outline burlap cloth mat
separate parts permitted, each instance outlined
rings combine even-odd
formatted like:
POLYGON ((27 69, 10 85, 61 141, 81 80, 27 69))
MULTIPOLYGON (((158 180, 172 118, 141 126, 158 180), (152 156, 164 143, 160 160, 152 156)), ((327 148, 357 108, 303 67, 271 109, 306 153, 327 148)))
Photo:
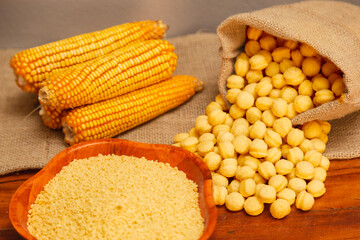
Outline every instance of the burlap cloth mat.
MULTIPOLYGON (((42 168, 56 154, 67 147, 64 142, 62 132, 51 130, 44 126, 37 111, 27 117, 25 117, 38 106, 37 98, 35 95, 23 92, 15 85, 13 71, 9 66, 10 58, 20 49, 2 49, 0 53, 0 169, 0 175, 21 170, 42 168)), ((186 132, 194 126, 196 116, 205 113, 205 107, 212 101, 218 93, 217 82, 221 60, 218 54, 220 44, 217 35, 213 33, 199 33, 168 39, 174 45, 179 58, 176 74, 189 74, 197 77, 205 82, 205 87, 203 91, 195 95, 191 100, 177 108, 144 124, 117 136, 118 138, 141 142, 150 143, 172 144, 174 136, 180 132, 186 132)), ((352 158, 360 156, 360 148, 357 143, 360 138, 360 113, 356 112, 344 118, 332 121, 332 129, 327 146, 326 155, 332 159, 341 159, 352 158)))

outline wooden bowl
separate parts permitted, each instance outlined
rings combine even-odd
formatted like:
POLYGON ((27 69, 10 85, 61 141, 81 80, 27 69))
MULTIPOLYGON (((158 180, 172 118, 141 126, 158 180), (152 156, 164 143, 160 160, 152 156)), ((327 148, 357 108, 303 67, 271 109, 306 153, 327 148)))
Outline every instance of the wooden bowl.
POLYGON ((210 171, 202 160, 194 154, 183 149, 168 145, 139 143, 126 140, 114 139, 102 139, 92 141, 84 142, 70 147, 60 152, 40 171, 21 185, 13 195, 10 203, 9 212, 9 217, 14 227, 20 235, 27 239, 35 239, 27 230, 28 211, 32 203, 34 203, 37 196, 43 189, 44 185, 51 179, 65 166, 69 164, 72 160, 86 158, 100 154, 107 155, 107 154, 126 155, 138 157, 144 157, 149 160, 156 160, 160 162, 169 163, 172 167, 176 167, 180 170, 186 173, 187 177, 197 183, 199 188, 199 203, 202 215, 205 220, 205 229, 200 239, 209 239, 215 228, 217 216, 216 207, 213 200, 212 191, 212 183, 210 171))

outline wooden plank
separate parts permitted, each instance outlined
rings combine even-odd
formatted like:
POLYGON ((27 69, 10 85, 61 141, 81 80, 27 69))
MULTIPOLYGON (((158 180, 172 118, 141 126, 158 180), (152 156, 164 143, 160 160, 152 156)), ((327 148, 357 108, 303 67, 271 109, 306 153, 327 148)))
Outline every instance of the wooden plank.
MULTIPOLYGON (((351 160, 332 160, 325 185, 327 190, 324 196, 316 199, 315 204, 312 210, 308 212, 303 212, 292 207, 292 213, 282 220, 276 220, 271 217, 268 205, 260 216, 254 217, 249 216, 243 211, 233 213, 227 210, 223 207, 218 207, 218 218, 217 225, 211 240, 225 239, 229 240, 234 239, 260 239, 264 240, 271 239, 328 239, 332 240, 343 239, 360 239, 360 159, 355 159, 351 160)), ((37 172, 33 170, 21 173, 13 174, 0 177, 0 240, 4 239, 13 240, 21 238, 12 227, 8 217, 8 207, 12 195, 19 186, 27 179, 37 172)))

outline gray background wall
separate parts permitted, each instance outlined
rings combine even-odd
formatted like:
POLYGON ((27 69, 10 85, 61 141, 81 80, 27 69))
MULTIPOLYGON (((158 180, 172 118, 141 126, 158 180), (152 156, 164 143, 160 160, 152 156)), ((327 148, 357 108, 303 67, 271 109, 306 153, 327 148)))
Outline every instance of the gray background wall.
MULTIPOLYGON (((161 19, 170 26, 167 36, 170 37, 193 33, 200 31, 215 32, 218 25, 226 18, 231 15, 238 13, 251 11, 275 5, 298 2, 300 0, 251 0, 247 1, 243 0, 0 0, 0 48, 27 48, 79 34, 92 31, 98 30, 126 22, 149 19, 161 19)), ((360 0, 341 0, 349 2, 360 6, 360 0)))

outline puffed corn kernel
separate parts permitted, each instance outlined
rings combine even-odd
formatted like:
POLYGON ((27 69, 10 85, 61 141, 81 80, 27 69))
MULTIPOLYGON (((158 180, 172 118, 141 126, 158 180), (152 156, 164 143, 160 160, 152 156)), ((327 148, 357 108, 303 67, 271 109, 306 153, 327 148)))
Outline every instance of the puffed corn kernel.
POLYGON ((230 126, 225 124, 219 124, 221 125, 214 126, 213 129, 212 134, 217 138, 218 138, 220 133, 223 132, 229 132, 230 130, 230 126))
POLYGON ((257 183, 255 189, 255 196, 258 196, 259 192, 262 187, 266 185, 265 183, 257 183))
POLYGON ((254 98, 251 94, 245 91, 242 91, 237 95, 236 100, 236 105, 242 109, 246 109, 244 110, 251 108, 254 104, 255 99, 254 98))
POLYGON ((246 118, 250 124, 255 124, 256 121, 261 120, 262 114, 261 110, 259 110, 259 109, 255 107, 253 107, 249 108, 246 112, 246 118))
POLYGON ((224 124, 230 126, 231 127, 233 123, 234 119, 232 118, 230 114, 226 114, 226 118, 224 124))
POLYGON ((276 162, 280 160, 282 155, 280 149, 275 147, 273 147, 268 150, 267 155, 264 159, 266 161, 270 162, 274 164, 276 162))
POLYGON ((302 70, 305 75, 309 77, 312 77, 319 73, 321 68, 321 64, 320 63, 316 58, 312 57, 306 57, 302 62, 302 70))
POLYGON ((323 195, 326 191, 325 187, 323 182, 319 180, 311 180, 307 185, 307 192, 309 192, 314 198, 319 197, 323 195))
POLYGON ((267 127, 272 127, 276 119, 276 118, 272 112, 271 110, 265 110, 262 114, 261 119, 262 123, 263 121, 267 127))
POLYGON ((279 47, 284 45, 285 41, 287 40, 279 37, 276 37, 277 46, 279 46, 279 47))
POLYGON ((226 196, 225 203, 226 208, 231 211, 239 211, 243 209, 244 204, 245 200, 243 196, 238 192, 231 192, 226 196))
POLYGON ((212 128, 212 125, 209 124, 208 119, 204 118, 197 118, 195 121, 195 128, 197 132, 201 135, 204 133, 211 132, 212 128))
POLYGON ((226 198, 228 194, 226 187, 222 186, 213 185, 213 195, 214 201, 216 205, 224 205, 226 200, 226 198))
POLYGON ((275 166, 276 172, 282 175, 285 175, 291 172, 294 166, 294 164, 290 161, 285 159, 281 159, 275 163, 275 166))
POLYGON ((304 154, 302 150, 298 147, 294 147, 290 149, 289 150, 287 155, 287 159, 293 163, 294 164, 298 163, 299 162, 304 160, 304 154))
POLYGON ((259 159, 256 158, 249 155, 248 155, 244 157, 243 166, 247 166, 251 167, 254 171, 257 171, 257 169, 260 163, 259 159))
POLYGON ((297 90, 292 87, 285 87, 281 89, 281 98, 285 100, 288 103, 292 103, 298 94, 297 90))
POLYGON ((307 161, 301 161, 296 164, 296 169, 295 173, 297 177, 308 180, 313 178, 314 174, 314 168, 313 164, 307 161))
POLYGON ((236 179, 233 179, 230 183, 227 188, 228 192, 229 193, 234 192, 238 192, 239 190, 240 185, 240 181, 236 179))
POLYGON ((280 62, 279 66, 280 68, 280 72, 283 73, 290 67, 296 66, 295 65, 295 64, 292 60, 288 59, 284 59, 280 62))
POLYGON ((322 129, 319 123, 320 122, 314 121, 307 122, 303 124, 302 129, 304 132, 304 136, 309 139, 321 137, 320 136, 322 132, 322 129))
POLYGON ((330 82, 331 86, 335 81, 336 80, 340 78, 341 78, 343 77, 339 74, 334 72, 335 73, 332 73, 327 77, 329 82, 330 82))
POLYGON ((255 173, 255 172, 251 167, 247 166, 238 166, 236 172, 235 178, 241 181, 245 179, 252 178, 254 177, 255 173))
POLYGON ((278 99, 274 99, 272 104, 271 106, 271 110, 274 115, 274 116, 278 117, 282 117, 286 115, 287 111, 287 103, 284 99, 280 98, 276 98, 278 99))
POLYGON ((245 81, 243 77, 239 75, 230 75, 227 79, 227 87, 231 89, 231 88, 235 88, 242 89, 245 85, 245 81))
POLYGON ((263 50, 260 50, 257 54, 264 56, 266 60, 268 63, 268 64, 272 62, 272 56, 270 51, 262 49, 263 50))
POLYGON ((322 129, 322 130, 325 134, 329 134, 331 130, 331 126, 329 122, 325 121, 322 121, 318 120, 319 123, 322 129))
POLYGON ((249 60, 250 65, 250 69, 255 70, 261 70, 265 69, 268 65, 268 63, 266 59, 263 55, 258 54, 254 54, 249 60))
POLYGON ((306 189, 306 185, 307 185, 305 180, 301 178, 291 178, 288 183, 288 188, 294 191, 297 196, 298 194, 306 189))
POLYGON ((302 55, 306 57, 310 57, 315 56, 318 52, 311 46, 305 43, 301 43, 300 46, 300 51, 302 55))
POLYGON ((225 142, 227 141, 232 142, 235 138, 235 136, 231 133, 227 131, 221 131, 217 136, 217 142, 225 142))
POLYGON ((230 132, 236 137, 240 135, 249 136, 249 127, 248 127, 244 125, 233 125, 231 128, 230 132))
POLYGON ((237 89, 233 88, 235 89, 230 89, 227 91, 226 98, 229 102, 233 104, 233 102, 234 104, 236 100, 236 96, 242 91, 239 89, 237 89))
POLYGON ((287 143, 290 145, 294 147, 298 146, 304 139, 304 132, 301 130, 296 128, 292 128, 288 134, 287 137, 287 143))
POLYGON ((207 165, 210 171, 214 171, 218 169, 220 166, 222 160, 221 156, 217 153, 213 152, 210 152, 206 154, 204 158, 204 161, 207 165))
POLYGON ((298 95, 294 100, 294 108, 296 112, 301 113, 314 107, 312 99, 309 96, 305 95, 298 95))
POLYGON ((319 180, 323 182, 326 180, 326 176, 327 176, 326 170, 321 167, 316 167, 314 170, 314 178, 313 176, 312 180, 319 180))
POLYGON ((254 55, 261 49, 260 46, 259 42, 255 40, 250 40, 246 42, 245 45, 244 49, 246 54, 248 57, 252 57, 254 55))
MULTIPOLYGON (((255 88, 256 90, 257 83, 251 83, 247 84, 244 88, 243 91, 250 93, 254 98, 255 100, 258 97, 255 88)), ((261 76, 260 81, 262 78, 261 76)))
POLYGON ((256 83, 260 81, 263 78, 263 74, 261 70, 257 70, 251 69, 247 72, 246 77, 248 84, 252 83, 256 83))
POLYGON ((224 99, 220 93, 218 94, 217 94, 215 98, 215 102, 219 104, 221 107, 223 111, 228 111, 229 109, 225 101, 224 100, 224 99))
POLYGON ((179 133, 174 136, 174 141, 175 143, 179 143, 185 139, 191 136, 190 135, 189 133, 179 133))
POLYGON ((276 175, 276 170, 274 164, 270 162, 266 161, 264 161, 259 165, 258 170, 259 174, 265 179, 267 180, 271 178, 272 176, 276 175))
POLYGON ((330 84, 328 80, 329 79, 327 79, 323 77, 317 77, 312 80, 312 87, 314 91, 319 91, 323 89, 328 89, 330 88, 330 84))
POLYGON ((277 199, 271 204, 270 208, 270 212, 273 218, 277 219, 281 219, 290 214, 291 210, 291 208, 289 202, 283 199, 277 199))
POLYGON ((277 193, 277 198, 286 200, 290 205, 294 204, 296 196, 296 195, 295 191, 289 188, 284 188, 284 189, 277 193))
POLYGON ((275 62, 270 62, 268 66, 267 66, 265 70, 265 74, 270 77, 272 77, 280 72, 280 67, 279 63, 275 62))
POLYGON ((293 147, 287 144, 284 144, 282 145, 281 146, 282 157, 285 159, 289 158, 288 157, 289 150, 293 147))
POLYGON ((266 179, 263 178, 259 173, 255 173, 254 177, 253 178, 255 182, 257 185, 260 184, 265 184, 267 182, 266 179))
POLYGON ((264 204, 255 196, 251 196, 246 199, 244 203, 244 209, 246 213, 252 216, 256 216, 261 214, 263 212, 264 208, 264 204))
POLYGON ((263 97, 268 95, 271 91, 273 87, 272 83, 270 82, 272 81, 271 78, 267 77, 265 77, 261 79, 261 80, 256 86, 255 90, 258 96, 263 97))
POLYGON ((277 175, 271 177, 269 180, 268 184, 273 187, 277 191, 275 192, 279 192, 281 191, 287 186, 288 182, 287 178, 285 176, 277 174, 277 175))
POLYGON ((271 203, 275 201, 276 197, 276 191, 274 187, 270 185, 263 185, 259 190, 257 196, 261 202, 262 201, 264 203, 271 203))
POLYGON ((251 196, 255 194, 255 189, 256 185, 255 181, 251 178, 248 178, 240 182, 239 192, 243 197, 247 197, 251 196))
MULTIPOLYGON (((214 101, 210 102, 206 107, 206 115, 207 115, 211 114, 209 113, 216 109, 221 110, 222 110, 222 106, 218 103, 214 101)), ((241 91, 238 88, 239 92, 241 91)), ((204 115, 199 115, 202 116, 204 115)))
POLYGON ((296 111, 294 107, 294 103, 290 103, 289 105, 288 103, 288 108, 287 112, 285 116, 286 117, 290 119, 291 119, 297 115, 296 111))
POLYGON ((286 47, 276 47, 272 52, 272 56, 274 61, 279 63, 284 59, 289 59, 291 58, 290 49, 286 47))
POLYGON ((218 173, 212 172, 212 181, 213 185, 220 186, 222 186, 226 188, 228 186, 229 182, 228 183, 228 178, 227 178, 224 176, 218 173))
POLYGON ((309 193, 305 191, 301 191, 297 196, 296 201, 296 208, 300 209, 304 211, 306 211, 310 210, 313 206, 315 201, 313 196, 309 193))
POLYGON ((306 77, 305 75, 300 68, 296 67, 290 67, 284 72, 283 76, 284 75, 285 80, 288 85, 292 85, 295 86, 299 85, 304 81, 306 77))
POLYGON ((236 137, 235 138, 232 142, 234 146, 236 152, 238 152, 240 154, 244 154, 249 152, 251 141, 251 139, 243 135, 240 135, 236 137))
POLYGON ((264 123, 260 122, 263 124, 264 124, 265 130, 264 140, 268 146, 272 148, 272 147, 279 148, 282 143, 282 139, 279 133, 276 132, 271 129, 266 129, 266 127, 264 123))
POLYGON ((299 85, 298 90, 299 95, 303 95, 311 97, 313 94, 312 82, 309 80, 305 80, 299 85))
POLYGON ((237 168, 237 159, 233 158, 227 158, 222 160, 220 167, 218 171, 220 174, 228 178, 233 177, 235 176, 237 168))
POLYGON ((303 59, 304 58, 299 49, 295 49, 291 51, 291 58, 295 65, 295 66, 300 67, 301 67, 303 59))
MULTIPOLYGON (((266 126, 262 121, 258 120, 251 126, 251 129, 249 129, 249 135, 251 139, 257 139, 255 138, 262 139, 263 139, 266 133, 266 126)), ((261 119, 261 114, 260 117, 261 119)), ((269 143, 268 145, 270 146, 269 143)))
POLYGON ((208 118, 208 122, 211 124, 209 125, 215 126, 224 123, 226 119, 226 113, 224 111, 217 109, 215 109, 209 113, 208 118))
POLYGON ((274 131, 277 132, 283 139, 292 129, 292 123, 290 119, 285 117, 281 117, 283 118, 276 119, 273 123, 273 127, 272 125, 274 131))
POLYGON ((255 157, 260 158, 266 157, 268 148, 268 146, 265 142, 264 140, 260 139, 255 139, 250 143, 249 154, 255 157))
POLYGON ((276 99, 276 98, 280 98, 281 91, 279 90, 281 89, 272 89, 269 95, 267 95, 271 98, 276 99))
POLYGON ((234 67, 236 75, 238 75, 242 77, 245 77, 250 68, 249 59, 244 57, 238 57, 235 62, 235 63, 234 67))
POLYGON ((300 143, 299 148, 303 151, 301 152, 305 153, 311 150, 314 150, 314 147, 312 143, 309 139, 305 139, 300 143))
POLYGON ((321 163, 320 162, 320 167, 321 167, 325 170, 327 171, 328 170, 330 166, 330 162, 328 158, 324 156, 322 156, 321 163))
POLYGON ((290 173, 286 175, 286 178, 289 180, 293 178, 296 178, 296 170, 294 167, 290 173))
POLYGON ((199 135, 196 130, 194 126, 193 129, 192 127, 189 131, 189 135, 192 137, 194 137, 198 138, 199 136, 199 135))
POLYGON ((317 106, 331 101, 335 99, 334 95, 332 91, 328 89, 323 89, 316 92, 315 91, 315 96, 313 102, 314 100, 315 105, 317 105, 317 106))
POLYGON ((243 109, 238 106, 239 105, 234 104, 232 105, 231 106, 229 110, 229 115, 234 119, 242 118, 246 114, 246 110, 243 109))
POLYGON ((286 47, 287 47, 292 50, 298 48, 298 43, 297 41, 289 40, 285 40, 283 46, 286 47))
POLYGON ((331 89, 337 97, 338 96, 339 96, 344 93, 346 87, 343 79, 341 78, 339 78, 335 80, 332 85, 331 89))
POLYGON ((212 141, 214 145, 216 142, 216 138, 214 134, 210 133, 205 133, 203 134, 199 137, 199 141, 201 142, 208 141, 212 141))
POLYGON ((255 102, 255 106, 260 110, 262 111, 269 110, 271 107, 273 100, 274 99, 265 96, 263 97, 258 97, 255 102))
POLYGON ((197 148, 197 145, 199 142, 198 138, 194 137, 190 136, 192 137, 189 137, 185 139, 180 142, 180 146, 185 149, 191 152, 196 152, 197 148))
POLYGON ((322 65, 321 70, 322 74, 327 77, 331 75, 333 73, 338 73, 339 69, 338 68, 333 62, 329 61, 328 61, 322 65))
POLYGON ((203 157, 208 153, 212 151, 213 151, 214 145, 213 141, 201 141, 197 146, 197 152, 199 155, 203 157))
POLYGON ((279 73, 274 75, 273 75, 271 79, 272 80, 272 84, 275 88, 279 89, 283 88, 286 84, 286 82, 283 74, 279 73))
POLYGON ((265 50, 270 51, 274 50, 276 47, 277 46, 276 41, 274 37, 270 35, 266 35, 268 36, 264 36, 259 39, 260 47, 265 50))
POLYGON ((235 157, 235 152, 234 145, 230 142, 220 142, 218 145, 219 154, 225 159, 226 158, 231 158, 235 157))
POLYGON ((240 154, 238 158, 238 166, 244 166, 244 164, 245 158, 249 156, 251 157, 253 157, 248 154, 240 154))
POLYGON ((319 138, 315 138, 311 139, 311 141, 313 144, 315 150, 321 153, 324 153, 326 148, 326 146, 325 142, 324 142, 319 138))
POLYGON ((304 161, 306 161, 310 163, 314 166, 314 168, 320 165, 322 157, 322 154, 319 152, 315 150, 311 150, 307 152, 306 152, 304 157, 304 161))
POLYGON ((258 40, 262 34, 263 33, 262 30, 249 26, 246 29, 246 35, 248 39, 253 40, 258 40))
POLYGON ((322 132, 319 138, 320 140, 326 144, 328 141, 328 135, 327 135, 323 132, 322 132))

